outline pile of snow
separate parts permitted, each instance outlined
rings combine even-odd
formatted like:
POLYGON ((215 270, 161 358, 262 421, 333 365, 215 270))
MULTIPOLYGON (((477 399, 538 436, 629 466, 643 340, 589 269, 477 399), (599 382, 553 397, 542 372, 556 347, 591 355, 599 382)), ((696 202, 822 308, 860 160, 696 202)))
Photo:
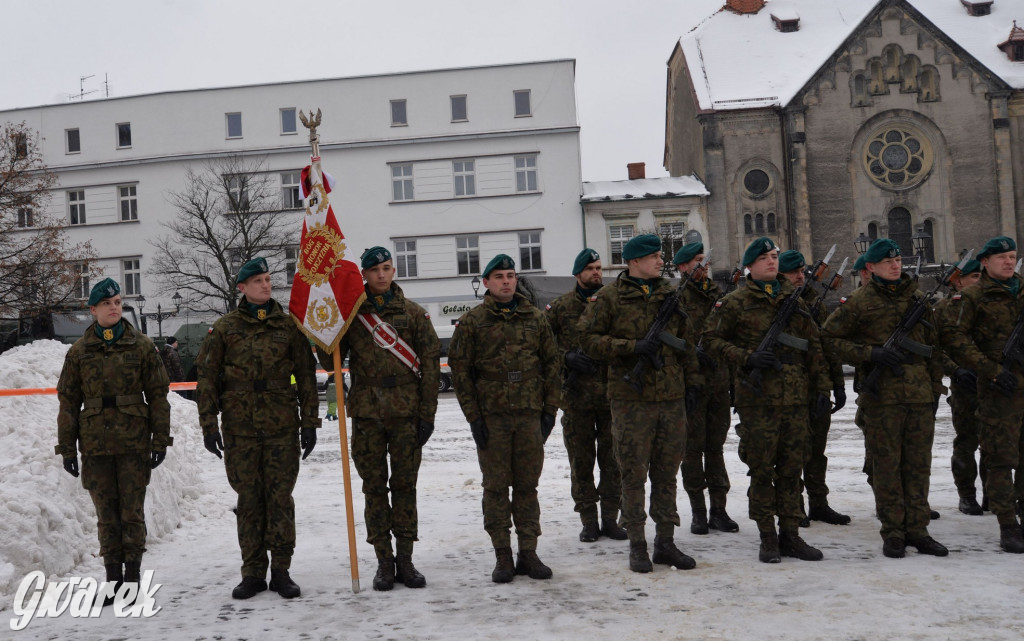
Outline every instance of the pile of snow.
MULTIPOLYGON (((57 439, 56 423, 59 404, 55 393, 26 396, 0 397, 0 479, 0 509, 6 516, 0 520, 0 609, 4 608, 21 581, 29 571, 41 570, 47 575, 64 575, 83 562, 98 555, 95 511, 87 491, 82 488, 80 479, 73 478, 63 470, 60 457, 53 454, 57 439)), ((195 519, 203 487, 197 459, 203 444, 195 405, 172 393, 170 397, 172 433, 175 442, 162 466, 154 471, 147 494, 146 517, 150 544, 166 536, 185 521, 195 519)), ((56 386, 69 345, 47 340, 19 347, 0 355, 0 388, 47 388, 56 386)))

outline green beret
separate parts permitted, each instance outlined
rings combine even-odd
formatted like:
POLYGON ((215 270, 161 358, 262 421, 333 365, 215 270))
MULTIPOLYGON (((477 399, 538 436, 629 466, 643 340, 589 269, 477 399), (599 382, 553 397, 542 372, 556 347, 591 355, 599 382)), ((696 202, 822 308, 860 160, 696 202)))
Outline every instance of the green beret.
POLYGON ((886 258, 894 258, 901 255, 899 245, 894 241, 888 238, 879 238, 873 242, 863 256, 865 263, 877 263, 886 258))
POLYGON ((976 257, 979 260, 986 257, 1017 250, 1015 242, 1012 238, 1005 236, 998 236, 987 241, 983 248, 976 257))
POLYGON ((623 248, 622 253, 622 259, 626 261, 647 256, 662 250, 662 245, 660 237, 654 234, 643 234, 634 237, 629 240, 623 248))
POLYGON ((386 248, 379 246, 375 246, 365 250, 361 257, 361 269, 367 269, 376 265, 392 259, 392 255, 386 248))
POLYGON ((966 275, 981 271, 981 264, 979 260, 975 259, 972 259, 967 262, 965 266, 961 272, 962 275, 966 275))
POLYGON ((760 255, 778 249, 774 242, 769 237, 761 237, 752 242, 745 251, 742 258, 742 264, 745 266, 752 264, 760 255))
POLYGON ((572 270, 572 275, 574 276, 580 273, 590 264, 601 259, 596 251, 590 248, 585 248, 579 253, 575 259, 572 270))
POLYGON ((91 290, 88 302, 89 307, 96 305, 102 300, 113 297, 119 294, 121 290, 117 282, 108 277, 97 283, 91 290))
POLYGON ((866 269, 865 255, 862 254, 858 257, 853 266, 853 270, 856 272, 866 269))
POLYGON ((497 254, 486 266, 482 274, 484 278, 488 277, 490 273, 496 269, 505 270, 515 270, 515 262, 511 257, 505 254, 497 254))
POLYGON ((679 265, 687 263, 694 259, 696 256, 704 252, 704 247, 702 241, 685 245, 678 250, 673 258, 673 265, 679 265))
POLYGON ((266 259, 261 257, 257 257, 245 263, 240 269, 236 277, 236 283, 242 283, 252 276, 269 272, 269 268, 266 259))
POLYGON ((779 266, 778 271, 781 273, 788 273, 806 266, 806 262, 802 253, 796 250, 787 250, 779 254, 779 266))

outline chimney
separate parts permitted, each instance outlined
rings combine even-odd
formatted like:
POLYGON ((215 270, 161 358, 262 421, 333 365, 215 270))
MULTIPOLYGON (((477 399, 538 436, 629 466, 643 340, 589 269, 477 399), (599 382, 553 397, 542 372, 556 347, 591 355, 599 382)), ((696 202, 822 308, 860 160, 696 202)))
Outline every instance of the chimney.
POLYGON ((645 162, 636 162, 634 163, 628 163, 627 166, 628 176, 629 180, 645 179, 645 162))
POLYGON ((738 14, 755 14, 766 5, 765 0, 726 0, 725 8, 729 9, 738 14))

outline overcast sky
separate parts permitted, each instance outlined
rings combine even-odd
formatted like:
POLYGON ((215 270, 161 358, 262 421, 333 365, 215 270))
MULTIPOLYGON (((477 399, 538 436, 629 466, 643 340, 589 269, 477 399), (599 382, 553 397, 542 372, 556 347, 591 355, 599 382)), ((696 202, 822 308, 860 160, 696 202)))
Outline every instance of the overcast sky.
POLYGON ((111 97, 161 91, 566 58, 576 58, 576 88, 584 181, 625 179, 627 162, 646 162, 648 177, 663 176, 666 63, 678 38, 724 4, 724 0, 339 0, 330 1, 210 0, 1 0, 4 36, 0 40, 4 63, 0 75, 0 109, 64 102, 79 91, 81 76, 94 75, 85 81, 86 100, 102 97, 104 74, 108 74, 111 97))

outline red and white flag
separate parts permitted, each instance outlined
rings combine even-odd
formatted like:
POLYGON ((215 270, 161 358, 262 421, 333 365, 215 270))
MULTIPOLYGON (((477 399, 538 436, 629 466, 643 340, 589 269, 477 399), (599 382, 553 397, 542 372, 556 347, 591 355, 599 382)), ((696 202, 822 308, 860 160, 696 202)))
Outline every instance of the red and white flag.
POLYGON ((328 198, 336 181, 320 169, 320 157, 311 157, 311 164, 301 171, 301 193, 305 210, 301 239, 300 254, 292 287, 289 309, 299 328, 319 346, 332 353, 356 316, 356 312, 366 297, 359 266, 354 262, 345 259, 345 240, 328 198))

